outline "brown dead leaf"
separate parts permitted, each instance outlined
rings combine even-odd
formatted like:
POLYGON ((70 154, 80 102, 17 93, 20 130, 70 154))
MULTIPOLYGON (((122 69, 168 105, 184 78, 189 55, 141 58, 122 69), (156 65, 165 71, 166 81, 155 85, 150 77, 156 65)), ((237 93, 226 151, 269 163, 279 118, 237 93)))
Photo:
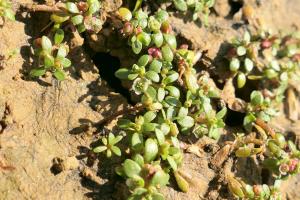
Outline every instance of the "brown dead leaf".
POLYGON ((213 157, 211 161, 211 163, 214 167, 218 168, 222 166, 222 165, 228 158, 230 152, 231 146, 232 145, 228 144, 226 145, 217 152, 213 157))
POLYGON ((233 83, 233 79, 231 78, 227 80, 222 91, 221 95, 221 99, 225 101, 230 109, 238 112, 242 112, 242 113, 246 112, 247 103, 243 100, 238 98, 236 98, 235 93, 235 89, 233 83))
POLYGON ((287 93, 287 106, 288 114, 288 118, 293 121, 297 121, 298 119, 298 104, 294 89, 290 88, 288 88, 287 93))
POLYGON ((186 152, 194 154, 201 158, 202 157, 204 157, 204 153, 202 149, 198 148, 200 147, 196 145, 189 145, 186 150, 186 152))

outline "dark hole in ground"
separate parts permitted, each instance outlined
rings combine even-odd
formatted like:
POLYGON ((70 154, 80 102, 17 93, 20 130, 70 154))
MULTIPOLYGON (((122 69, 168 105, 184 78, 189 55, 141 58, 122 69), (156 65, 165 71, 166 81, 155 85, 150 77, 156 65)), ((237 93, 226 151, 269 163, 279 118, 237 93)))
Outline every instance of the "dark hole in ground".
POLYGON ((242 8, 243 4, 243 1, 238 1, 230 0, 229 3, 231 7, 231 9, 229 15, 226 17, 231 18, 242 8))
POLYGON ((248 78, 244 87, 239 89, 238 88, 236 84, 236 77, 234 81, 234 82, 236 90, 235 91, 236 97, 240 98, 246 101, 247 102, 251 101, 250 100, 250 96, 252 91, 257 90, 258 90, 258 86, 257 81, 253 80, 248 80, 248 78))
POLYGON ((295 132, 291 131, 290 131, 288 132, 287 133, 286 137, 287 139, 288 140, 292 140, 290 141, 296 142, 296 136, 295 132))
POLYGON ((270 173, 268 169, 264 169, 264 167, 261 172, 262 182, 262 184, 268 184, 270 176, 270 173))
POLYGON ((92 59, 99 70, 99 71, 101 78, 105 80, 108 84, 114 91, 115 92, 119 93, 127 99, 128 103, 133 104, 134 104, 131 100, 130 94, 128 89, 124 88, 122 85, 121 80, 116 77, 115 78, 115 73, 120 67, 120 60, 116 57, 112 56, 108 53, 98 52, 92 56, 92 59))
POLYGON ((245 116, 245 113, 242 113, 234 111, 230 109, 227 110, 227 115, 225 121, 225 123, 229 126, 238 126, 243 125, 243 120, 245 116))

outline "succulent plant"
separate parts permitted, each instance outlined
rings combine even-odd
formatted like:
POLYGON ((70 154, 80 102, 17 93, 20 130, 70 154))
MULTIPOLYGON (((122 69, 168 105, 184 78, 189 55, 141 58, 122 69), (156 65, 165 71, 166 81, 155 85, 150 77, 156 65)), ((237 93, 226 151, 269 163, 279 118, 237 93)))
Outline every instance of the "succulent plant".
POLYGON ((62 13, 53 13, 51 16, 51 20, 55 23, 54 27, 58 29, 61 25, 61 24, 67 21, 70 21, 77 29, 79 33, 86 31, 96 32, 96 33, 100 31, 102 27, 102 22, 99 17, 99 11, 101 7, 100 2, 97 0, 88 0, 86 1, 81 1, 77 2, 67 1, 63 6, 64 8, 62 13))
POLYGON ((294 34, 283 36, 273 35, 267 32, 263 32, 257 35, 251 35, 247 30, 242 39, 235 38, 232 42, 232 46, 229 50, 226 56, 229 61, 229 69, 236 77, 237 85, 238 89, 244 87, 247 79, 254 80, 275 80, 278 82, 286 82, 290 79, 298 79, 296 74, 299 74, 300 42, 298 34, 294 34))
POLYGON ((126 184, 131 192, 131 195, 127 198, 130 200, 140 199, 144 199, 163 200, 164 196, 158 192, 158 188, 162 187, 168 184, 169 180, 169 175, 161 167, 158 163, 149 164, 145 164, 142 155, 136 154, 133 159, 126 159, 120 167, 116 168, 117 174, 126 178, 126 184))
POLYGON ((251 131, 253 122, 258 118, 263 120, 267 122, 271 120, 271 118, 272 118, 278 114, 278 111, 277 111, 275 106, 273 106, 274 102, 268 97, 265 98, 262 93, 262 92, 255 90, 251 92, 250 98, 250 102, 247 107, 247 113, 244 119, 244 128, 249 132, 251 131))
POLYGON ((232 194, 236 197, 240 199, 259 200, 261 199, 266 200, 281 200, 280 187, 281 183, 280 179, 275 181, 273 186, 269 186, 265 184, 261 185, 256 185, 250 186, 252 185, 247 184, 243 181, 241 179, 231 176, 227 178, 228 186, 229 189, 232 194))
MULTIPOLYGON (((121 35, 126 39, 137 59, 133 66, 120 68, 115 72, 115 76, 122 80, 126 80, 141 106, 134 119, 122 118, 118 120, 118 128, 123 131, 117 136, 110 132, 107 137, 101 138, 102 145, 93 148, 93 153, 105 153, 109 159, 113 155, 119 156, 122 163, 115 170, 117 174, 124 178, 130 193, 128 199, 133 200, 143 199, 161 200, 165 197, 159 193, 159 189, 167 185, 172 174, 179 188, 184 192, 189 191, 189 184, 180 171, 184 155, 177 135, 184 134, 193 134, 197 137, 208 136, 218 141, 225 126, 224 120, 227 113, 227 106, 220 97, 220 91, 216 86, 209 83, 210 78, 208 74, 197 71, 194 66, 201 57, 199 53, 193 51, 185 44, 179 45, 168 19, 168 12, 160 9, 154 15, 150 15, 141 9, 142 0, 137 0, 133 12, 123 7, 117 11, 118 17, 122 20, 121 35), (121 141, 126 147, 123 157, 121 150, 117 145, 121 141)), ((277 114, 276 106, 283 100, 285 91, 292 80, 299 78, 300 52, 300 38, 296 35, 278 36, 264 32, 255 36, 246 31, 243 38, 234 40, 226 57, 229 62, 229 70, 236 79, 238 88, 243 88, 249 79, 259 81, 258 88, 250 92, 250 100, 245 109, 244 127, 248 134, 237 134, 230 150, 234 151, 236 157, 244 158, 251 156, 263 155, 260 163, 265 168, 269 169, 277 179, 274 186, 262 185, 249 185, 232 175, 226 177, 229 189, 235 197, 249 199, 281 199, 278 190, 280 180, 300 172, 300 154, 293 142, 286 140, 283 134, 274 132, 265 123, 277 114), (262 90, 261 85, 265 86, 262 90)), ((39 58, 39 67, 30 71, 32 76, 43 76, 48 70, 59 80, 65 79, 64 68, 71 67, 71 61, 66 57, 69 50, 68 45, 63 43, 64 33, 61 28, 65 22, 72 23, 79 32, 88 31, 99 32, 103 26, 99 16, 100 4, 98 0, 75 1, 69 1, 62 3, 61 12, 56 12, 51 15, 54 26, 48 37, 44 36, 36 41, 36 52, 39 58), (50 39, 53 33, 53 41, 50 39)), ((180 11, 185 12, 189 10, 193 12, 193 20, 197 19, 200 11, 204 16, 204 22, 207 26, 207 17, 210 9, 214 4, 214 0, 172 0, 173 5, 180 11)))
POLYGON ((254 125, 257 131, 257 134, 246 135, 242 134, 238 134, 234 143, 233 142, 233 147, 235 150, 235 155, 238 157, 247 157, 259 154, 264 155, 264 158, 262 163, 264 167, 268 169, 280 179, 300 172, 300 165, 299 161, 300 157, 300 152, 292 141, 287 141, 284 136, 284 135, 280 133, 276 133, 268 128, 264 127, 260 124, 255 123, 254 125))
POLYGON ((41 37, 43 38, 38 38, 35 42, 37 48, 35 52, 37 55, 39 59, 39 64, 38 68, 31 70, 30 75, 34 77, 38 77, 43 75, 48 71, 52 72, 55 78, 59 80, 64 80, 65 76, 64 69, 70 67, 71 65, 71 61, 67 58, 66 57, 69 51, 69 48, 67 44, 63 43, 62 42, 64 38, 64 33, 62 29, 57 29, 54 36, 54 44, 52 44, 52 42, 48 37, 44 36, 41 37))
POLYGON ((203 16, 203 20, 205 25, 208 25, 208 17, 210 13, 210 8, 212 8, 214 6, 215 2, 215 0, 172 0, 173 3, 176 9, 182 12, 185 12, 189 10, 193 12, 193 20, 197 20, 199 18, 199 14, 201 14, 203 16))
POLYGON ((175 36, 171 33, 172 31, 171 27, 168 21, 168 14, 166 11, 162 10, 157 11, 154 16, 148 16, 146 12, 139 10, 132 14, 127 8, 119 8, 119 14, 120 18, 125 22, 121 31, 122 34, 126 37, 128 37, 128 42, 132 49, 135 54, 139 54, 142 50, 148 47, 153 46, 153 48, 148 50, 148 53, 155 58, 163 57, 167 61, 171 62, 173 59, 173 52, 176 48, 177 45, 175 36))
POLYGON ((106 156, 109 158, 114 154, 118 156, 121 156, 121 152, 120 148, 115 145, 122 140, 123 136, 121 135, 116 136, 112 133, 109 133, 108 137, 103 137, 101 140, 103 144, 103 145, 95 147, 93 150, 96 153, 100 153, 106 151, 106 156))

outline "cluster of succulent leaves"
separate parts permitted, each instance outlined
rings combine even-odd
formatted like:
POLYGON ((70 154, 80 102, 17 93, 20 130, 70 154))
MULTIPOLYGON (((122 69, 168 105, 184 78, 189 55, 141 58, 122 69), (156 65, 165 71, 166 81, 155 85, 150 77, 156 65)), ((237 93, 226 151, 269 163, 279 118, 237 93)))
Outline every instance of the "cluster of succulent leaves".
MULTIPOLYGON (((151 16, 144 19, 145 13, 139 10, 132 14, 129 10, 122 8, 119 11, 120 16, 124 21, 123 34, 127 33, 128 25, 136 24, 145 23, 147 25, 136 34, 136 30, 141 26, 134 25, 132 31, 128 35, 134 52, 138 54, 148 47, 147 54, 140 55, 138 61, 129 68, 120 68, 115 74, 119 79, 131 81, 132 85, 131 90, 140 97, 140 101, 145 111, 142 115, 136 116, 134 120, 126 119, 120 119, 117 126, 126 133, 125 140, 129 148, 126 153, 130 157, 123 162, 122 166, 117 168, 117 173, 127 179, 126 183, 131 193, 130 199, 164 199, 157 189, 168 184, 170 173, 173 173, 178 185, 181 190, 186 192, 188 189, 188 183, 180 173, 178 169, 182 163, 183 155, 181 150, 179 141, 177 137, 179 133, 193 133, 199 137, 206 134, 213 138, 218 139, 224 126, 223 119, 226 113, 226 106, 217 112, 214 106, 211 99, 218 98, 218 93, 212 88, 206 86, 207 78, 201 76, 201 83, 197 83, 196 72, 193 67, 195 58, 195 53, 184 47, 177 48, 177 41, 170 26, 167 22, 167 13, 162 10, 158 11, 154 17, 151 16), (150 29, 153 19, 160 23, 167 24, 167 28, 168 32, 162 31, 164 26, 158 26, 157 31, 150 29), (136 42, 143 45, 137 52, 134 46, 136 42), (158 43, 154 34, 159 34, 162 40, 158 43), (142 43, 149 37, 148 43, 142 43), (143 22, 138 21, 145 19, 143 22), (181 79, 182 85, 179 84, 181 79)), ((95 148, 94 152, 107 151, 109 142, 105 142, 105 146, 95 148)))
POLYGON ((229 67, 230 71, 236 76, 237 84, 238 88, 243 88, 247 80, 257 80, 272 81, 276 83, 288 82, 291 79, 299 79, 300 51, 300 39, 299 34, 294 33, 286 36, 272 35, 267 32, 263 32, 257 35, 252 35, 246 31, 242 39, 236 38, 231 43, 232 46, 227 53, 227 58, 230 62, 229 67))
POLYGON ((234 145, 235 151, 235 155, 238 157, 245 157, 254 156, 259 154, 264 156, 263 162, 263 166, 271 171, 275 175, 279 178, 284 178, 290 175, 296 174, 300 172, 300 165, 299 161, 300 157, 300 152, 292 141, 287 141, 282 133, 268 133, 263 129, 259 126, 255 124, 257 131, 257 135, 253 133, 249 135, 238 134, 234 145))
POLYGON ((118 156, 121 156, 121 152, 120 148, 115 145, 122 140, 123 136, 121 135, 116 136, 112 133, 109 133, 108 137, 103 137, 101 140, 103 144, 104 145, 98 146, 92 150, 96 153, 100 153, 106 151, 106 156, 109 158, 114 154, 118 156))
POLYGON ((269 97, 264 97, 261 91, 254 90, 253 92, 252 90, 250 97, 250 101, 247 105, 247 113, 245 117, 244 116, 244 120, 243 124, 246 131, 251 132, 253 123, 256 119, 257 118, 261 119, 266 122, 269 122, 272 118, 278 114, 278 112, 276 109, 276 101, 273 100, 269 97))
POLYGON ((194 19, 192 20, 196 20, 199 18, 199 14, 201 14, 203 16, 203 20, 205 25, 208 25, 208 17, 210 13, 210 8, 212 8, 214 6, 215 2, 215 0, 171 0, 177 10, 182 11, 180 12, 185 12, 189 10, 193 12, 192 18, 194 19))
POLYGON ((65 23, 71 23, 77 30, 80 33, 87 31, 96 33, 100 31, 102 27, 102 22, 99 17, 99 11, 101 6, 99 0, 89 0, 76 2, 69 1, 62 3, 60 3, 57 9, 60 9, 60 12, 55 12, 51 14, 51 20, 54 24, 50 33, 50 37, 54 33, 53 41, 47 36, 43 36, 36 40, 36 45, 35 54, 39 57, 38 64, 38 68, 34 69, 29 74, 34 77, 38 77, 44 75, 48 71, 52 72, 55 78, 60 81, 65 79, 65 74, 64 69, 71 66, 71 61, 66 57, 69 51, 69 47, 66 43, 62 43, 64 38, 64 33, 62 25, 65 23))
POLYGON ((235 142, 233 144, 233 148, 237 157, 242 158, 259 155, 263 155, 262 160, 262 166, 270 171, 276 178, 274 186, 262 185, 263 186, 257 185, 252 186, 244 183, 240 178, 236 178, 233 174, 229 174, 227 178, 228 186, 229 189, 233 195, 239 198, 258 200, 262 199, 269 200, 281 200, 281 195, 279 190, 280 182, 290 176, 300 172, 300 152, 292 141, 287 141, 282 133, 269 132, 255 123, 256 132, 247 135, 243 134, 237 134, 235 142))
POLYGON ((68 1, 64 3, 61 9, 61 12, 53 13, 51 16, 51 20, 55 23, 54 27, 56 28, 60 28, 62 24, 63 23, 67 21, 71 22, 77 29, 79 33, 86 31, 95 32, 97 32, 96 33, 100 31, 102 27, 102 22, 99 17, 99 11, 101 7, 100 1, 96 0, 88 0, 86 1, 82 1, 76 2, 68 1))
POLYGON ((8 0, 0 0, 0 17, 3 19, 8 19, 14 21, 15 19, 15 14, 13 10, 12 9, 12 5, 10 1, 8 0))
MULTIPOLYGON (((170 34, 172 30, 170 25, 168 21, 168 13, 163 10, 158 10, 154 16, 150 16, 145 12, 141 10, 136 11, 132 14, 127 8, 119 8, 119 15, 125 23, 122 32, 124 36, 128 37, 128 42, 132 49, 135 54, 139 54, 142 50, 148 47, 153 46, 157 48, 161 48, 162 54, 168 57, 167 60, 171 62, 173 58, 172 53, 176 48, 177 45, 176 40, 174 35, 170 34)), ((157 57, 162 56, 158 51, 153 53, 158 54, 157 57)))
POLYGON ((69 51, 69 47, 66 43, 62 43, 64 38, 64 31, 61 29, 57 29, 54 34, 54 39, 53 43, 47 36, 42 36, 42 37, 35 40, 36 50, 35 48, 35 53, 38 57, 38 67, 34 69, 31 70, 30 75, 34 77, 38 77, 43 75, 48 71, 50 71, 54 76, 57 80, 64 80, 65 78, 65 74, 64 69, 70 67, 71 65, 71 61, 67 58, 66 57, 69 51))
POLYGON ((228 187, 232 194, 236 197, 240 199, 259 200, 282 200, 281 196, 280 191, 281 180, 277 180, 275 181, 273 186, 269 186, 265 184, 261 185, 256 185, 250 186, 252 185, 247 184, 242 180, 236 177, 232 176, 231 176, 227 178, 228 183, 228 187))

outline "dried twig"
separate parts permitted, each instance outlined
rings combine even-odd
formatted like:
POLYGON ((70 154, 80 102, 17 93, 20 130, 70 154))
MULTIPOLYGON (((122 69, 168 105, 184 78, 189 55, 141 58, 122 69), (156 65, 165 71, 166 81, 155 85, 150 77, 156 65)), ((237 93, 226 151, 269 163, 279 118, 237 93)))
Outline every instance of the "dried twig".
POLYGON ((22 5, 27 11, 32 12, 44 12, 59 13, 63 13, 66 9, 63 3, 58 3, 52 6, 41 4, 43 5, 37 4, 28 4, 22 5))
POLYGON ((262 120, 257 118, 255 122, 256 124, 266 131, 267 135, 268 134, 273 138, 275 138, 275 131, 267 124, 262 120))

